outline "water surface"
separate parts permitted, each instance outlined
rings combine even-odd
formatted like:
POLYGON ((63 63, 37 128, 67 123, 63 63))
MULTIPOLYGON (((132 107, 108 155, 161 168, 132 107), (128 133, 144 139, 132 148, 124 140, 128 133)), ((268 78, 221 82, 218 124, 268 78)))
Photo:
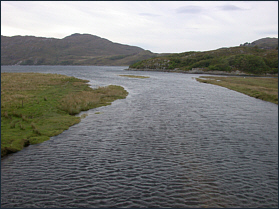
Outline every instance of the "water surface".
POLYGON ((125 67, 37 66, 2 66, 1 71, 58 73, 89 80, 92 87, 114 84, 123 86, 129 93, 127 99, 114 101, 110 106, 101 107, 87 112, 88 116, 77 125, 43 143, 30 146, 1 160, 1 207, 6 208, 20 207, 25 208, 62 207, 66 208, 137 207, 253 207, 278 207, 278 106, 272 103, 262 101, 222 87, 197 82, 193 79, 196 75, 156 72, 124 71, 125 67), (147 79, 130 78, 118 76, 120 74, 142 75, 151 77, 147 79))

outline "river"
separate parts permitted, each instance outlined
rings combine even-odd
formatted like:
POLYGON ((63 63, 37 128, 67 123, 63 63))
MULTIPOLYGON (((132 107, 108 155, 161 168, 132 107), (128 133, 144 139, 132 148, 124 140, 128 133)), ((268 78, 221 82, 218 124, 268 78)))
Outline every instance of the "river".
POLYGON ((93 88, 112 84, 123 86, 129 93, 126 99, 114 101, 110 106, 101 107, 87 111, 88 116, 79 123, 60 134, 43 143, 30 146, 1 160, 1 208, 68 208, 149 207, 166 208, 174 207, 178 208, 219 207, 263 208, 278 207, 278 106, 222 87, 197 82, 194 78, 200 75, 143 71, 124 71, 125 67, 91 66, 1 66, 1 72, 34 72, 63 74, 89 80, 93 88), (145 79, 131 78, 118 76, 123 74, 149 76, 145 79))

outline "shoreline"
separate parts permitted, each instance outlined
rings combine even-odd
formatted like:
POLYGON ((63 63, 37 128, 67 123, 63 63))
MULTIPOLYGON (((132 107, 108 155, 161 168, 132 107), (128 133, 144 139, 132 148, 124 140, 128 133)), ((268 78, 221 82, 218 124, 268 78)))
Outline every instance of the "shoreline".
POLYGON ((278 78, 272 77, 266 78, 268 77, 244 77, 236 76, 232 77, 232 76, 227 77, 215 76, 217 77, 211 76, 201 76, 195 79, 198 80, 196 81, 203 83, 221 86, 234 91, 265 101, 273 103, 277 105, 278 105, 278 78))
POLYGON ((264 75, 262 74, 258 75, 254 74, 250 74, 244 73, 240 71, 229 72, 221 71, 204 71, 201 69, 193 69, 188 71, 184 71, 179 69, 152 69, 148 68, 140 69, 133 68, 129 68, 124 70, 131 71, 146 71, 165 72, 175 73, 194 74, 200 74, 215 75, 220 76, 218 75, 225 76, 238 76, 257 77, 278 77, 278 74, 273 74, 275 75, 269 74, 264 75))

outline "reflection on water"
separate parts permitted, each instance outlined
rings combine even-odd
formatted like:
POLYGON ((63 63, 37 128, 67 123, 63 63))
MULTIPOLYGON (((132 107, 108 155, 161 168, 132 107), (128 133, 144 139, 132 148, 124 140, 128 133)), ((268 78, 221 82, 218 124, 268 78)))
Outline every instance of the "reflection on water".
POLYGON ((199 83, 192 79, 195 75, 155 72, 137 72, 123 71, 124 67, 98 67, 62 66, 14 67, 2 67, 2 72, 6 70, 47 72, 64 74, 90 80, 90 84, 94 87, 113 84, 122 86, 130 93, 125 100, 117 100, 110 106, 102 107, 88 111, 88 116, 79 123, 63 133, 41 144, 30 146, 19 152, 9 156, 1 161, 1 207, 84 207, 89 208, 112 207, 240 207, 278 207, 278 106, 221 87, 199 83), (146 79, 120 77, 119 74, 128 74, 150 76, 146 79))

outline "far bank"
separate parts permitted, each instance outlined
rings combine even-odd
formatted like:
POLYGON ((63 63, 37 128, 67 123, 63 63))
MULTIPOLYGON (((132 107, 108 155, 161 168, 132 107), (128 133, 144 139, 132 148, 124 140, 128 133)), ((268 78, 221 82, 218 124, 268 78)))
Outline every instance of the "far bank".
POLYGON ((257 74, 252 74, 243 72, 238 70, 229 72, 225 71, 219 71, 215 70, 215 71, 210 70, 206 70, 202 68, 193 68, 190 70, 180 70, 179 68, 173 69, 156 69, 145 68, 141 69, 133 68, 129 68, 125 70, 132 71, 147 71, 166 72, 176 73, 195 74, 202 74, 215 75, 234 76, 243 76, 262 77, 278 77, 278 73, 276 74, 268 74, 270 73, 255 75, 257 74))
POLYGON ((239 77, 241 76, 235 77, 232 76, 228 77, 222 77, 206 76, 202 76, 198 78, 195 79, 201 83, 205 83, 217 85, 236 91, 247 95, 252 97, 266 101, 271 102, 278 105, 278 78, 274 78, 254 77, 239 77))

